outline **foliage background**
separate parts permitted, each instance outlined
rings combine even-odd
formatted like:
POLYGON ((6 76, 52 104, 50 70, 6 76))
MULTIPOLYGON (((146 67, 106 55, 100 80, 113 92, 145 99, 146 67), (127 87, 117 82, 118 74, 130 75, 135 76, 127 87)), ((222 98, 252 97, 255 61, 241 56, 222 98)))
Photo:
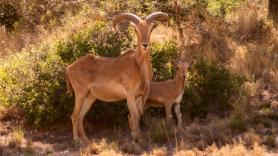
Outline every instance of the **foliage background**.
MULTIPOLYGON (((182 55, 189 62, 195 59, 195 64, 188 70, 186 87, 181 106, 183 115, 195 121, 206 119, 213 115, 228 121, 228 132, 241 133, 251 127, 253 122, 257 126, 266 120, 277 119, 275 115, 268 119, 263 118, 264 114, 275 112, 275 100, 278 87, 278 67, 276 54, 278 50, 277 31, 274 27, 274 23, 266 18, 265 12, 255 8, 263 8, 263 2, 256 5, 251 2, 243 0, 183 0, 177 1, 163 0, 149 1, 125 0, 89 1, 77 0, 59 1, 33 0, 27 1, 11 0, 7 1, 0 1, 0 22, 1 26, 0 33, 1 40, 0 45, 0 104, 10 108, 17 108, 21 110, 28 124, 40 127, 46 127, 59 121, 70 121, 70 116, 74 103, 74 98, 66 94, 65 70, 66 66, 88 53, 92 53, 99 56, 116 57, 122 54, 121 52, 136 45, 135 34, 133 30, 127 23, 123 23, 117 31, 112 28, 111 19, 116 15, 122 12, 132 12, 143 18, 154 11, 163 11, 169 14, 170 21, 159 26, 155 29, 151 37, 152 43, 152 62, 154 74, 154 81, 161 81, 173 78, 175 74, 175 67, 170 63, 171 59, 180 59, 182 55), (261 92, 266 92, 271 96, 267 100, 263 100, 261 92)), ((114 105, 98 101, 87 115, 90 121, 102 123, 108 126, 127 126, 127 112, 126 101, 121 101, 114 105)), ((164 110, 151 108, 147 110, 143 119, 147 122, 149 116, 164 117, 164 110)), ((213 128, 219 129, 218 125, 209 125, 213 128)), ((161 133, 150 136, 158 136, 158 141, 161 133)), ((212 143, 209 139, 206 143, 212 143)))

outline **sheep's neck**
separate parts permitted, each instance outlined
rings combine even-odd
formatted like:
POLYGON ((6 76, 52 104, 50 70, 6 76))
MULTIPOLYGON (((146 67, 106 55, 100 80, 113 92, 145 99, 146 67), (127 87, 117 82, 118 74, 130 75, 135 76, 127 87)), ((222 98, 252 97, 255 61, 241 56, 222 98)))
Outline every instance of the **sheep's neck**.
POLYGON ((148 48, 148 50, 144 52, 142 48, 141 47, 140 45, 137 49, 137 61, 140 66, 141 69, 145 71, 144 72, 148 75, 146 75, 149 80, 151 80, 153 76, 152 66, 151 61, 150 51, 148 48))
POLYGON ((182 91, 184 90, 185 86, 185 79, 181 77, 183 76, 181 76, 178 74, 177 74, 174 79, 176 87, 180 90, 179 91, 183 92, 182 91))

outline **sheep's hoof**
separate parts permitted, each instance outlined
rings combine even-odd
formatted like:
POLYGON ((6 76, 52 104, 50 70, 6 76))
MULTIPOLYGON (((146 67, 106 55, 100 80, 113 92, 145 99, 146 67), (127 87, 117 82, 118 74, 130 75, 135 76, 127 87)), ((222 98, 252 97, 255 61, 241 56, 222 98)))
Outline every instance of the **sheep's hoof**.
POLYGON ((171 119, 167 119, 165 123, 165 127, 168 129, 173 129, 171 128, 175 126, 175 125, 172 119, 170 118, 171 119))
POLYGON ((85 146, 90 144, 92 142, 86 137, 84 137, 80 140, 82 140, 82 145, 86 145, 85 146))
POLYGON ((80 147, 81 143, 80 139, 78 138, 79 139, 75 138, 74 137, 72 144, 74 147, 80 147))
POLYGON ((132 132, 132 138, 134 142, 138 142, 138 143, 142 141, 142 137, 140 132, 132 132))
POLYGON ((130 154, 136 155, 140 155, 142 150, 141 146, 137 143, 133 141, 130 142, 129 140, 128 142, 124 142, 121 147, 122 151, 123 151, 130 154))
POLYGON ((177 133, 180 134, 185 134, 185 131, 183 127, 179 126, 178 126, 176 130, 177 133))
POLYGON ((143 143, 143 139, 144 138, 141 137, 137 138, 136 143, 137 141, 137 143, 142 145, 143 143))

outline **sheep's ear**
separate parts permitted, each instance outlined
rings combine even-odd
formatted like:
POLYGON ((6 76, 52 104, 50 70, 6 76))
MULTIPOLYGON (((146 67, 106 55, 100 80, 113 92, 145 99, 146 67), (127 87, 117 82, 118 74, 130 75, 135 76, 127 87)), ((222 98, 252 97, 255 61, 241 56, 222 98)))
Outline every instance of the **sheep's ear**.
POLYGON ((171 59, 170 61, 172 65, 173 65, 176 70, 178 69, 177 62, 175 60, 171 59))
POLYGON ((189 64, 188 69, 192 69, 193 65, 195 64, 196 60, 192 60, 189 64))
POLYGON ((171 59, 170 58, 170 62, 171 62, 173 66, 176 66, 176 64, 175 60, 171 59))

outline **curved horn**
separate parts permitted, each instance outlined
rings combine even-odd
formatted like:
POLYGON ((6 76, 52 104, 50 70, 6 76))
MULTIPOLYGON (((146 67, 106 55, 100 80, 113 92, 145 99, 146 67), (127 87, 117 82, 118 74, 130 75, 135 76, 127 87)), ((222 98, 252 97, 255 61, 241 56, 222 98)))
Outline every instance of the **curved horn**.
POLYGON ((137 16, 131 13, 123 13, 118 15, 113 19, 113 27, 115 28, 116 25, 123 20, 126 20, 131 22, 135 24, 136 25, 142 20, 137 16))
POLYGON ((168 19, 168 14, 161 12, 156 12, 154 13, 153 13, 149 15, 145 18, 146 21, 150 23, 159 18, 163 18, 168 19))

